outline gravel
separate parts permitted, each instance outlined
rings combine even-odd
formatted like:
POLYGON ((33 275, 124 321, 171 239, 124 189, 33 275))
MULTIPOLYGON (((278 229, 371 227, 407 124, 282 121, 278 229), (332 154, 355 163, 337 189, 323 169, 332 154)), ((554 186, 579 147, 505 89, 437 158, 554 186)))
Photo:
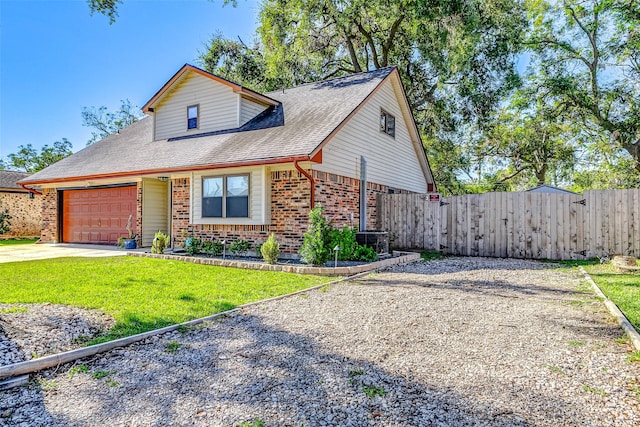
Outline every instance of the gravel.
POLYGON ((252 307, 213 323, 160 336, 33 376, 31 385, 0 392, 0 425, 51 426, 125 425, 130 426, 237 426, 245 422, 262 421, 268 426, 561 426, 640 426, 640 365, 626 361, 631 348, 621 330, 575 270, 557 268, 550 264, 515 260, 476 258, 447 258, 402 266, 352 282, 252 307))

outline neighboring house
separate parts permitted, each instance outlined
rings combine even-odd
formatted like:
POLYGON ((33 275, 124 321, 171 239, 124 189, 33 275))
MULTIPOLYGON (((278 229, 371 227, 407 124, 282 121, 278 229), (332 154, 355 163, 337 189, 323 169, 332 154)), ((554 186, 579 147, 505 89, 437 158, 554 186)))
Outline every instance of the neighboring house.
POLYGON ((21 172, 0 170, 0 211, 8 210, 11 217, 11 227, 10 232, 0 235, 0 238, 17 237, 31 237, 40 236, 41 232, 42 216, 42 197, 21 187, 16 183, 21 180, 27 178, 32 174, 21 172))
POLYGON ((21 184, 42 190, 45 199, 42 240, 48 242, 111 243, 124 234, 127 218, 132 214, 142 246, 149 246, 157 230, 169 231, 175 246, 191 235, 205 238, 244 239, 258 244, 274 232, 284 252, 294 253, 300 247, 311 207, 320 203, 337 226, 353 223, 362 230, 375 227, 375 194, 393 191, 426 193, 435 190, 432 174, 397 69, 387 68, 264 94, 258 93, 186 64, 144 105, 143 112, 149 116, 23 180, 21 184))
POLYGON ((544 184, 541 184, 532 189, 526 190, 526 192, 545 193, 553 193, 574 194, 579 194, 571 191, 556 187, 544 184))

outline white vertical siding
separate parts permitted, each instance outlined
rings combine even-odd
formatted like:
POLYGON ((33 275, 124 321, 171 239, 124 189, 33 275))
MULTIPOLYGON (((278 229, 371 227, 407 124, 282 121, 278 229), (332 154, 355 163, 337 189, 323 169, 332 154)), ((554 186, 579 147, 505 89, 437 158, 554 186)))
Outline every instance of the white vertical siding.
POLYGON ((427 193, 427 182, 419 161, 407 127, 411 123, 405 123, 398 100, 401 95, 396 93, 389 79, 373 96, 326 145, 322 150, 323 163, 314 165, 313 169, 359 179, 359 156, 364 156, 367 162, 367 181, 392 187, 422 193, 427 193), (395 116, 395 139, 379 130, 381 108, 395 116))
POLYGON ((143 179, 142 186, 142 246, 146 247, 151 246, 155 233, 159 230, 168 235, 169 216, 168 183, 154 179, 143 179))
POLYGON ((155 139, 163 139, 197 133, 236 128, 238 123, 238 99, 239 95, 233 92, 232 88, 197 74, 189 74, 184 81, 176 85, 161 104, 155 107, 155 139), (199 128, 187 130, 187 106, 199 104, 199 128))
POLYGON ((194 224, 221 224, 244 225, 256 225, 268 223, 269 219, 265 212, 270 212, 270 206, 264 206, 270 202, 265 196, 270 184, 264 167, 254 167, 252 168, 239 168, 221 169, 194 173, 192 180, 192 190, 191 205, 192 209, 191 222, 194 224), (206 177, 226 175, 236 175, 239 174, 249 174, 250 186, 249 204, 250 218, 202 218, 202 178, 206 177))
POLYGON ((255 117, 267 108, 266 106, 256 103, 241 97, 240 114, 240 127, 255 117))

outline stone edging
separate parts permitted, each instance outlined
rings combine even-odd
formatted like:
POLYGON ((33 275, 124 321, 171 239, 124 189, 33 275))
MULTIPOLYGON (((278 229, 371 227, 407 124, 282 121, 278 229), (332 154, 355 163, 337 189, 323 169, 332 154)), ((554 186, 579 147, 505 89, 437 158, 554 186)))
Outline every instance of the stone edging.
POLYGON ((604 294, 595 282, 582 266, 578 267, 585 278, 589 282, 597 296, 602 299, 605 305, 612 315, 616 317, 620 325, 627 334, 631 340, 633 345, 637 351, 640 351, 640 335, 621 310, 608 298, 604 294))
POLYGON ((225 260, 214 258, 195 257, 163 254, 155 254, 136 252, 128 252, 127 256, 145 257, 189 262, 199 264, 267 271, 277 271, 311 275, 332 276, 350 276, 356 274, 387 268, 392 266, 416 261, 421 259, 420 254, 412 252, 405 252, 393 251, 393 257, 371 263, 354 266, 333 268, 325 267, 315 267, 300 265, 287 265, 279 264, 273 265, 261 263, 235 260, 225 260))

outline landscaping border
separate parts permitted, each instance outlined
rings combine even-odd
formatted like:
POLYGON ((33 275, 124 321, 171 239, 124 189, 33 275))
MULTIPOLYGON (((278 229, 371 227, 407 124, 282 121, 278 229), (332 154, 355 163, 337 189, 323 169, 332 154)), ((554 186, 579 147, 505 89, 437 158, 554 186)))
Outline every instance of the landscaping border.
POLYGON ((356 274, 387 268, 392 266, 416 261, 421 259, 420 254, 415 252, 411 252, 393 251, 392 257, 371 263, 354 266, 331 268, 333 267, 317 267, 301 265, 281 264, 270 264, 237 260, 226 260, 215 258, 211 258, 187 256, 164 254, 156 254, 137 252, 128 252, 127 256, 146 257, 169 260, 182 261, 199 264, 267 271, 277 271, 311 275, 330 276, 350 276, 356 274))
POLYGON ((601 290, 584 268, 581 265, 579 268, 585 279, 589 282, 597 296, 601 298, 611 314, 616 317, 620 325, 627 334, 631 340, 633 345, 637 351, 640 351, 640 335, 624 314, 601 290))

